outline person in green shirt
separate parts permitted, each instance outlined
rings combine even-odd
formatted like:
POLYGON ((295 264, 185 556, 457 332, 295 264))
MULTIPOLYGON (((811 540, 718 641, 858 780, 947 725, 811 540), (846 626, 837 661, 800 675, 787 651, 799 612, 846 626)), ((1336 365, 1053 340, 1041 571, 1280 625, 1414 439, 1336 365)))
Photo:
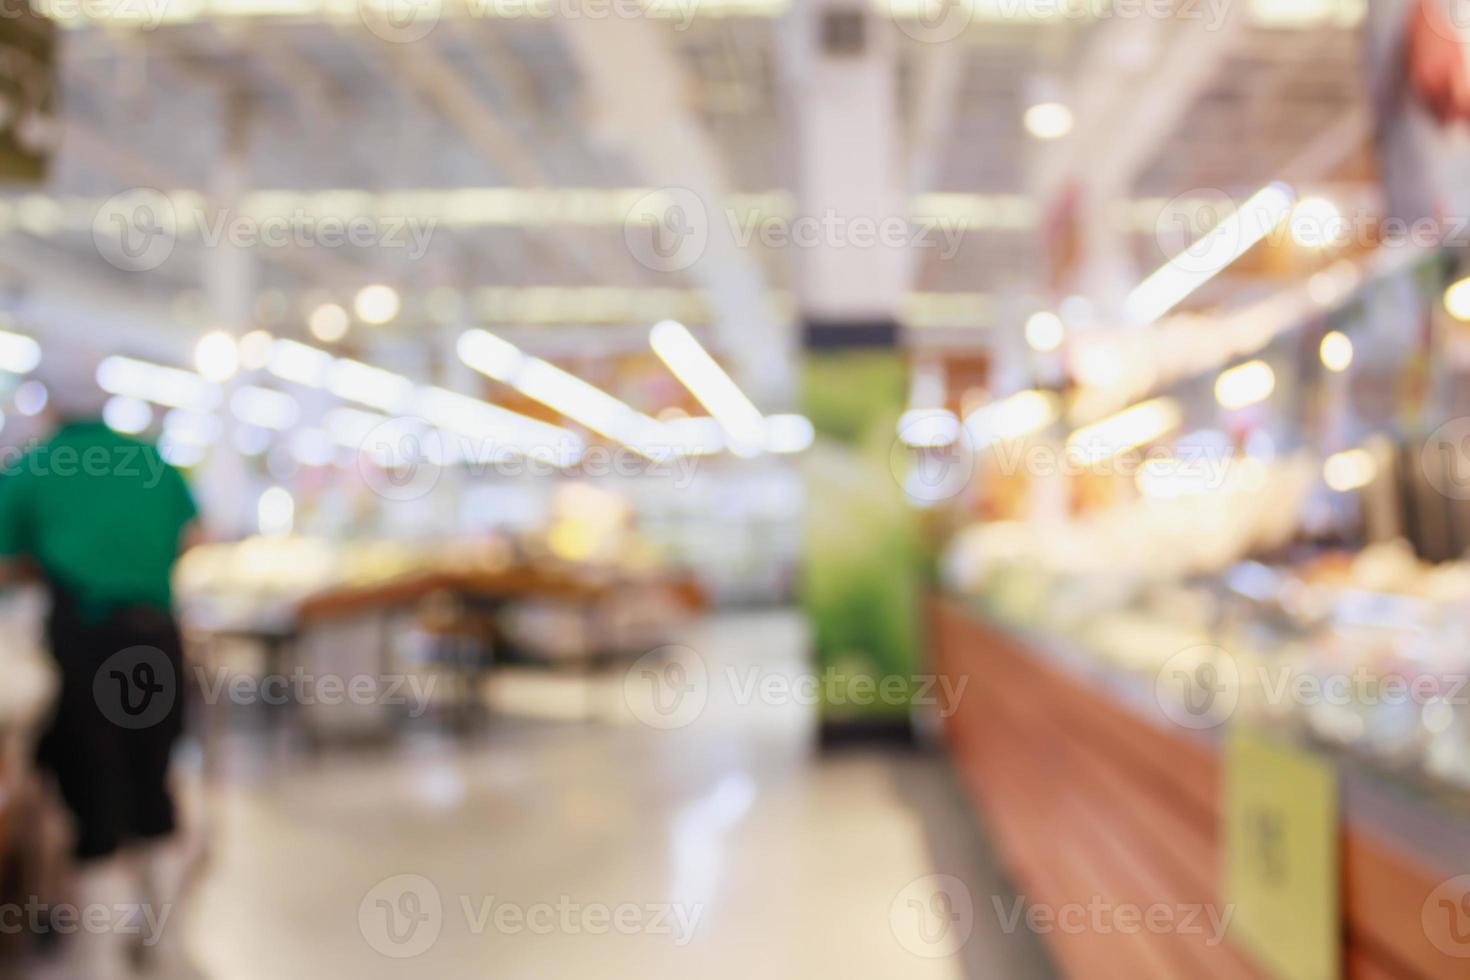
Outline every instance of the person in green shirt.
MULTIPOLYGON (((196 528, 197 509, 181 474, 151 445, 114 432, 100 420, 104 397, 95 384, 95 361, 79 358, 43 369, 55 431, 48 438, 4 455, 0 483, 0 575, 40 579, 51 596, 46 638, 60 676, 55 708, 37 746, 38 768, 53 775, 60 795, 73 819, 79 905, 136 901, 134 886, 147 889, 150 868, 165 863, 166 845, 175 832, 175 812, 168 786, 169 755, 183 727, 183 647, 172 611, 171 571, 196 528)), ((78 933, 69 938, 66 955, 72 970, 93 977, 123 976, 126 964, 125 938, 78 933)))

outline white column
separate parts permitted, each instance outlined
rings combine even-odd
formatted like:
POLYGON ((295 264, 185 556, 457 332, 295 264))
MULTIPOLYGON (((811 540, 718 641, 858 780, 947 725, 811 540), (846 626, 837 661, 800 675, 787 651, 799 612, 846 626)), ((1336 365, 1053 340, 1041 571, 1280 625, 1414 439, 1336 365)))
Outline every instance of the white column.
MULTIPOLYGON (((255 506, 259 490, 234 442, 234 421, 228 407, 229 395, 239 381, 233 379, 225 385, 225 400, 219 412, 224 427, 220 440, 200 470, 196 488, 210 533, 230 538, 254 532, 256 523, 255 506)), ((248 247, 232 243, 224 235, 219 242, 205 250, 202 271, 204 291, 213 320, 208 329, 224 331, 237 338, 251 328, 256 258, 248 247)), ((210 178, 209 209, 228 220, 239 216, 239 203, 249 189, 250 177, 248 169, 249 107, 242 99, 227 96, 224 142, 210 178)))
POLYGON ((897 59, 893 25, 860 0, 808 0, 794 3, 787 17, 783 57, 791 100, 792 133, 796 151, 797 219, 816 232, 816 244, 794 244, 799 312, 808 323, 878 324, 896 319, 907 281, 907 246, 867 240, 868 229, 908 216, 897 106, 897 59))

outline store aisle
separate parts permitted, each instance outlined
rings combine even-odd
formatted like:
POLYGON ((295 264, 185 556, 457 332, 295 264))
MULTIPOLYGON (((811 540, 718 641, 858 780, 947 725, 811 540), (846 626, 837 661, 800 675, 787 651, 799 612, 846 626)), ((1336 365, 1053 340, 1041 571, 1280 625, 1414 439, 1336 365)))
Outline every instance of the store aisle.
POLYGON ((1011 905, 940 757, 859 750, 824 758, 810 756, 811 709, 798 703, 745 703, 736 678, 796 673, 803 641, 794 613, 746 613, 701 620, 684 640, 710 670, 708 707, 687 727, 662 731, 641 723, 625 704, 621 683, 607 683, 594 700, 604 718, 594 722, 500 721, 472 749, 420 738, 384 757, 339 752, 274 767, 269 774, 233 784, 216 803, 213 864, 189 924, 191 947, 214 980, 292 980, 296 978, 629 976, 772 977, 1039 977, 1049 975, 1034 936, 1002 932, 995 902, 1011 905), (939 873, 963 880, 974 915, 952 911, 926 878, 939 873), (973 932, 955 957, 934 957, 956 941, 973 919, 973 932))

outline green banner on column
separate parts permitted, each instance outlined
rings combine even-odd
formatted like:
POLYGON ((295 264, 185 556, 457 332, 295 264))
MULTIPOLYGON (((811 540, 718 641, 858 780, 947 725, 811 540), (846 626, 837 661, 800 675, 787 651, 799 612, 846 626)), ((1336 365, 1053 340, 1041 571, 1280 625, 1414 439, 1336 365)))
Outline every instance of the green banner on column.
POLYGON ((817 431, 817 442, 806 458, 807 508, 803 604, 812 626, 825 727, 905 721, 910 709, 920 651, 920 585, 924 562, 918 522, 891 470, 890 461, 898 419, 906 403, 907 373, 903 358, 896 350, 808 351, 804 381, 805 409, 817 431))

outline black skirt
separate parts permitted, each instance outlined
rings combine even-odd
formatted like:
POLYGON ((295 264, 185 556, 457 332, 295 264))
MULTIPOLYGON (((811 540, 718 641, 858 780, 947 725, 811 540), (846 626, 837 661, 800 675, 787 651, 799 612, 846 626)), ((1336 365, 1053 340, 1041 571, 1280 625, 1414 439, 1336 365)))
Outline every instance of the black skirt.
POLYGON ((80 859, 106 858, 125 844, 168 836, 175 830, 175 810, 166 780, 171 750, 183 728, 184 707, 182 643, 177 625, 168 612, 140 606, 117 610, 101 622, 86 622, 66 593, 55 592, 48 627, 48 643, 60 670, 61 683, 55 711, 38 744, 38 766, 55 774, 61 796, 76 821, 76 856, 80 859))

